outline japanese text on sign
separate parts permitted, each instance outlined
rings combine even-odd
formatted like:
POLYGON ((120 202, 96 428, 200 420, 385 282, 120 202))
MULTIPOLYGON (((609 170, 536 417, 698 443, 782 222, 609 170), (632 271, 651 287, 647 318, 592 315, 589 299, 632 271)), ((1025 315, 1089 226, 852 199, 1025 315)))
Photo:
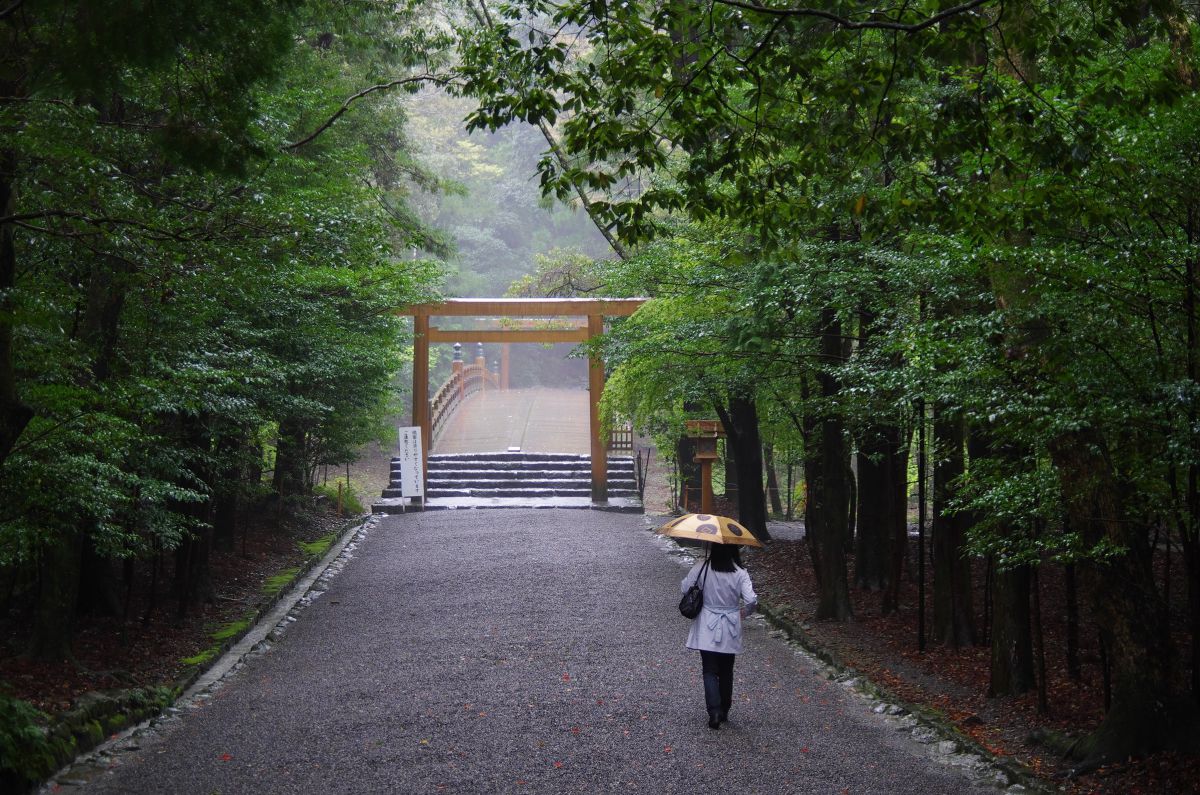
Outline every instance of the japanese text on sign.
POLYGON ((399 427, 399 449, 400 489, 403 497, 418 497, 423 496, 422 463, 422 443, 421 428, 413 427, 399 427))

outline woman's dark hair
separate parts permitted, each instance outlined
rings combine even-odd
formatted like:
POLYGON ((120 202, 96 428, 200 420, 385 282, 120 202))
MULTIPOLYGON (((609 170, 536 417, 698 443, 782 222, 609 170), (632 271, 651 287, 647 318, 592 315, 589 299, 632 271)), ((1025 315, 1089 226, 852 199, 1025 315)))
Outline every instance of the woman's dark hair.
POLYGON ((716 571, 727 572, 732 572, 739 568, 745 568, 740 558, 739 546, 730 544, 710 544, 709 558, 711 568, 716 571))

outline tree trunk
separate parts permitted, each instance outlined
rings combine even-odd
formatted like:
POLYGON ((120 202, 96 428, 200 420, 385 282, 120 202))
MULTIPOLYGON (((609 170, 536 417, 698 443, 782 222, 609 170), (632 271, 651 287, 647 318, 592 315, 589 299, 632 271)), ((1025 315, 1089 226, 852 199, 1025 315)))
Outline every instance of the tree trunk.
POLYGON ((1030 607, 1031 580, 1029 567, 1023 565, 995 571, 993 581, 993 599, 994 609, 991 636, 991 656, 990 679, 988 693, 989 697, 1016 695, 1029 691, 1035 686, 1030 607))
MULTIPOLYGON (((739 481, 738 446, 729 439, 727 431, 727 441, 723 463, 724 475, 724 496, 731 503, 740 505, 739 488, 739 481)), ((761 463, 761 449, 756 456, 761 463)), ((761 472, 758 479, 761 483, 761 472)))
POLYGON ((1124 492, 1105 456, 1105 446, 1094 432, 1083 430, 1060 437, 1050 448, 1051 458, 1059 472, 1072 529, 1079 533, 1084 548, 1090 549, 1102 541, 1126 552, 1118 556, 1079 563, 1081 580, 1108 654, 1112 684, 1112 704, 1101 726, 1080 746, 1088 766, 1156 750, 1195 744, 1196 703, 1181 698, 1172 688, 1170 674, 1171 649, 1163 647, 1161 599, 1155 585, 1146 528, 1128 518, 1120 499, 1124 492))
MULTIPOLYGON (((98 554, 91 536, 92 527, 90 521, 78 520, 75 525, 42 548, 39 596, 30 654, 36 658, 61 660, 70 657, 76 614, 82 610, 93 610, 107 616, 121 615, 121 608, 112 571, 112 562, 98 554)), ((81 324, 81 341, 91 349, 91 371, 96 385, 109 380, 118 342, 120 320, 127 289, 121 278, 127 267, 119 263, 110 270, 110 260, 99 258, 93 264, 87 287, 87 300, 81 324)), ((3 245, 9 249, 4 258, 11 255, 11 235, 7 235, 3 245)))
POLYGON ((1082 678, 1079 650, 1079 616, 1075 567, 1074 563, 1067 563, 1063 567, 1065 596, 1065 619, 1066 665, 1069 677, 1074 682, 1080 682, 1082 678))
POLYGON ((954 483, 965 471, 964 447, 965 439, 965 426, 961 416, 935 404, 933 424, 934 441, 933 504, 932 530, 934 563, 932 636, 935 641, 954 648, 973 644, 975 640, 970 561, 965 552, 966 516, 949 513, 949 504, 954 495, 954 483))
MULTIPOLYGON (((175 555, 175 591, 178 598, 178 617, 184 618, 195 600, 210 601, 213 593, 209 562, 213 542, 212 507, 209 502, 176 502, 173 509, 181 514, 195 519, 195 529, 185 536, 175 555)), ((196 451, 194 457, 202 458, 211 454, 212 442, 207 417, 202 414, 198 416, 177 414, 175 418, 178 437, 175 443, 176 448, 196 451)), ((211 475, 202 471, 200 475, 211 488, 211 475)))
POLYGON ((243 452, 247 446, 241 430, 222 433, 217 443, 216 462, 210 487, 212 492, 213 541, 216 548, 231 551, 237 534, 242 480, 244 476, 243 452))
POLYGON ((219 549, 226 551, 233 550, 238 528, 240 507, 238 483, 223 483, 220 491, 213 496, 213 535, 214 545, 219 549))
POLYGON ((185 618, 196 601, 211 601, 214 592, 208 563, 212 545, 212 531, 210 526, 204 525, 192 535, 186 538, 175 551, 175 589, 178 602, 177 616, 181 619, 185 618))
POLYGON ((890 546, 891 524, 889 514, 890 498, 888 492, 888 453, 886 436, 878 426, 869 426, 859 441, 858 464, 858 513, 855 563, 855 586, 870 591, 882 590, 887 580, 886 554, 890 546))
POLYGON ((306 432, 301 423, 293 420, 282 420, 279 425, 274 476, 274 489, 281 498, 307 494, 307 467, 305 451, 306 432))
POLYGON ((818 620, 845 621, 852 617, 846 561, 847 494, 845 480, 846 449, 843 422, 831 402, 840 392, 840 383, 831 369, 840 363, 842 356, 841 325, 834 309, 826 307, 820 313, 818 330, 823 367, 816 373, 823 404, 816 436, 816 450, 806 449, 806 479, 809 500, 806 510, 808 539, 818 583, 819 595, 816 616, 818 620))
MULTIPOLYGON (((991 587, 992 608, 990 634, 991 661, 989 697, 1023 694, 1034 687, 1032 637, 1030 618, 1030 595, 1031 581, 1028 567, 1021 565, 1005 565, 1002 558, 994 560, 991 587)), ((986 458, 998 457, 1003 459, 1002 465, 1008 472, 1022 466, 1020 453, 1012 446, 994 445, 984 433, 977 430, 971 436, 969 450, 972 462, 981 462, 986 458)), ((995 532, 1003 538, 1014 532, 1010 527, 1000 527, 995 532)))
POLYGON ((1185 549, 1185 554, 1188 588, 1188 623, 1191 639, 1190 658, 1192 700, 1200 703, 1200 545, 1193 539, 1185 549))
POLYGON ((856 531, 856 526, 858 519, 858 482, 853 463, 854 457, 852 452, 847 448, 847 460, 844 466, 844 472, 846 487, 846 512, 847 516, 846 537, 846 546, 847 550, 853 549, 855 545, 856 531))
POLYGON ((84 615, 89 613, 106 617, 113 617, 123 614, 112 560, 99 554, 90 533, 80 533, 83 539, 80 569, 80 582, 78 590, 78 614, 84 615))
POLYGON ((763 478, 762 446, 759 432, 757 409, 754 398, 730 397, 728 409, 716 404, 716 409, 725 429, 728 443, 733 449, 733 457, 739 483, 738 492, 738 519, 760 540, 770 540, 766 522, 766 511, 763 478))
POLYGON ((770 510, 774 515, 779 516, 783 514, 783 507, 780 494, 773 446, 769 444, 764 444, 763 448, 767 493, 770 510))
POLYGON ((884 547, 884 591, 881 607, 882 614, 887 615, 899 609, 899 591, 908 545, 908 454, 911 437, 907 435, 896 425, 879 426, 885 437, 887 445, 884 461, 884 492, 887 496, 884 547))
POLYGON ((82 550, 82 538, 75 532, 43 545, 39 555, 39 586, 37 604, 29 655, 33 659, 45 661, 61 661, 73 659, 72 643, 78 598, 82 550))

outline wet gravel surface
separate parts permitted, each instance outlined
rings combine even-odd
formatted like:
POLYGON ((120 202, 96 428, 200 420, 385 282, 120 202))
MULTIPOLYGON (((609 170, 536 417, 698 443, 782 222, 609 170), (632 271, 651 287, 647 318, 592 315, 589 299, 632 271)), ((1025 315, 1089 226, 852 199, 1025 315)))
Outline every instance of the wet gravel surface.
POLYGON ((158 728, 126 741, 135 749, 104 757, 108 770, 61 790, 106 793, 652 792, 819 793, 952 793, 997 791, 989 768, 957 754, 908 720, 851 692, 758 620, 747 622, 746 651, 735 664, 735 707, 719 732, 706 728, 698 655, 683 648, 688 626, 675 608, 686 563, 670 543, 651 534, 645 516, 562 510, 503 511, 442 511, 385 518, 367 533, 340 574, 325 581, 329 589, 300 611, 271 648, 251 659, 213 691, 158 728))

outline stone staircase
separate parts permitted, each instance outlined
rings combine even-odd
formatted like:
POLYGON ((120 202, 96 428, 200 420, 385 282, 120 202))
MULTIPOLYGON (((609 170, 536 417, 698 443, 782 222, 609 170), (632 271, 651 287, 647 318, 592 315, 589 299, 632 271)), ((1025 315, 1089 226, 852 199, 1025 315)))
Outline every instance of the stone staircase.
MULTIPOLYGON (((429 455, 424 508, 539 507, 585 508, 634 512, 641 512, 642 508, 638 493, 633 459, 626 457, 608 457, 608 481, 609 499, 607 503, 592 503, 591 498, 591 464, 589 456, 547 453, 498 452, 485 453, 429 455)), ((405 510, 420 510, 419 506, 404 504, 398 484, 397 460, 393 459, 392 483, 372 509, 377 513, 398 513, 405 510)))

